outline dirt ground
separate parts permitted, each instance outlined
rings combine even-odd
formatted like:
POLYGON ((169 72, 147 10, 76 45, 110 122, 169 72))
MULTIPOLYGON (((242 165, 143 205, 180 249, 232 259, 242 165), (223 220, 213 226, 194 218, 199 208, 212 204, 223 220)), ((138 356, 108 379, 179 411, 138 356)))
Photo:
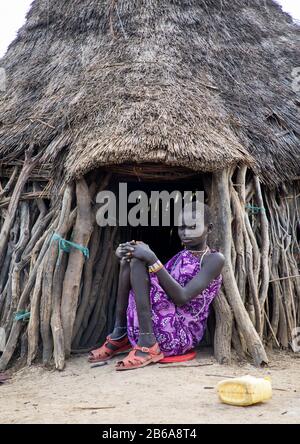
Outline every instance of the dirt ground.
POLYGON ((114 369, 115 357, 109 364, 102 367, 92 368, 86 361, 86 356, 75 356, 68 363, 64 372, 46 370, 39 366, 24 368, 13 374, 12 379, 0 386, 0 423, 68 423, 137 424, 144 423, 148 424, 229 423, 300 423, 300 356, 279 352, 270 354, 270 367, 263 369, 258 369, 247 363, 224 366, 217 364, 208 350, 198 351, 197 359, 180 365, 185 367, 166 368, 166 364, 154 364, 141 369, 117 373, 114 369), (228 376, 241 376, 247 374, 258 376, 272 376, 273 398, 267 402, 249 407, 238 407, 222 404, 217 398, 216 383, 228 376))

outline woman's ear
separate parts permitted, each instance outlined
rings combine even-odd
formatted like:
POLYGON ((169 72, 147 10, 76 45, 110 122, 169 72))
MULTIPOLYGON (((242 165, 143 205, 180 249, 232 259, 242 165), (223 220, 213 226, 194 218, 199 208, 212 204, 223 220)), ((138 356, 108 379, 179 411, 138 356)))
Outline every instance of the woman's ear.
POLYGON ((208 230, 206 231, 211 232, 213 228, 213 223, 209 223, 208 228, 208 230))

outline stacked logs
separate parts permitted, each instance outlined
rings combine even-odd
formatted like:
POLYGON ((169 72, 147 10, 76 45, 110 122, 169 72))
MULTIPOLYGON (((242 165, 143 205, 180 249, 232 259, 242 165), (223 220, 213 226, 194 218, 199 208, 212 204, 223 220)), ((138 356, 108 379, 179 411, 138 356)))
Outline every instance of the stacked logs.
MULTIPOLYGON (((71 355, 71 347, 85 347, 89 349, 103 339, 112 326, 117 287, 118 262, 114 253, 118 240, 118 234, 115 227, 104 229, 95 224, 97 207, 94 202, 95 195, 107 185, 109 176, 104 176, 98 189, 95 180, 89 184, 83 179, 66 186, 60 198, 46 199, 38 183, 29 181, 31 172, 36 160, 27 158, 14 186, 8 207, 1 207, 2 223, 0 237, 1 252, 0 295, 0 326, 6 337, 6 345, 0 360, 0 368, 4 370, 15 355, 25 358, 29 366, 40 355, 44 365, 49 365, 53 357, 57 369, 62 370, 65 365, 65 359, 71 355), (76 245, 89 248, 89 258, 85 257, 81 249, 71 248, 68 253, 60 247, 59 238, 70 240, 76 245), (22 200, 22 196, 35 193, 36 199, 22 200), (22 312, 30 314, 28 322, 22 319, 22 312)), ((8 189, 7 184, 0 192, 6 195, 3 191, 8 189)))
MULTIPOLYGON (((101 177, 91 176, 66 185, 58 195, 50 194, 48 186, 32 178, 31 174, 40 160, 28 155, 21 169, 14 170, 11 176, 4 181, 0 190, 0 332, 6 336, 6 344, 0 359, 0 370, 4 369, 16 358, 20 357, 29 364, 40 358, 45 366, 54 362, 56 369, 62 370, 71 353, 88 350, 103 340, 113 325, 118 279, 118 264, 114 251, 120 240, 120 230, 116 227, 101 227, 97 225, 95 195, 109 184, 110 175, 104 172, 101 177), (66 250, 59 239, 65 239, 80 247, 66 250), (83 253, 87 247, 89 252, 88 258, 83 253)), ((293 331, 300 323, 299 222, 299 205, 300 187, 298 182, 281 187, 280 192, 262 187, 257 177, 244 167, 213 173, 211 179, 205 186, 209 203, 214 213, 215 228, 209 243, 223 252, 226 258, 223 274, 223 289, 213 303, 216 319, 214 346, 216 359, 222 363, 230 363, 232 346, 240 356, 251 356, 257 366, 267 362, 264 343, 286 348, 292 344, 293 331)))
POLYGON ((213 175, 210 197, 210 205, 215 212, 216 228, 214 232, 214 242, 226 256, 226 264, 222 272, 224 286, 219 298, 214 301, 217 321, 215 339, 215 349, 219 362, 230 362, 230 341, 240 356, 246 356, 250 353, 256 364, 262 364, 266 359, 261 342, 284 348, 293 347, 293 337, 300 322, 300 243, 299 222, 300 186, 299 181, 284 185, 278 190, 269 190, 262 187, 257 177, 247 172, 246 166, 213 175), (247 321, 247 317, 251 319, 251 327, 247 321))

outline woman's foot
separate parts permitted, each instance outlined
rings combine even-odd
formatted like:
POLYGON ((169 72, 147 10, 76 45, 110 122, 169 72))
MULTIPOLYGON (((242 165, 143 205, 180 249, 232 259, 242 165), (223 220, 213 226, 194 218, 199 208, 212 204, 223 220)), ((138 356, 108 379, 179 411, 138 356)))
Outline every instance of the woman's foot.
POLYGON ((100 347, 96 349, 91 351, 88 358, 89 362, 98 362, 105 361, 110 359, 114 356, 118 354, 127 352, 131 350, 132 348, 127 336, 127 332, 120 337, 118 337, 118 331, 114 330, 111 335, 107 336, 105 343, 100 347))
MULTIPOLYGON (((149 348, 153 346, 157 342, 154 333, 148 334, 149 333, 146 334, 140 333, 138 342, 137 343, 138 346, 140 347, 144 347, 149 348)), ((147 353, 140 350, 137 350, 136 352, 136 356, 140 356, 142 357, 147 355, 147 353)))
POLYGON ((165 355, 161 351, 157 342, 151 347, 145 347, 135 346, 123 360, 117 362, 115 367, 117 371, 135 369, 143 367, 152 363, 156 363, 163 359, 165 355), (142 352, 144 356, 137 355, 142 352))
MULTIPOLYGON (((127 335, 127 327, 122 327, 116 326, 118 327, 115 327, 111 334, 109 336, 112 340, 117 341, 124 339, 127 335)), ((117 346, 110 343, 108 343, 107 346, 109 348, 114 351, 115 351, 117 346)))
MULTIPOLYGON (((148 348, 153 346, 156 342, 156 338, 154 334, 155 333, 147 334, 140 333, 140 336, 137 345, 141 347, 146 347, 148 348)), ((111 339, 115 340, 119 340, 123 338, 127 335, 127 327, 115 327, 112 333, 109 335, 111 339)), ((108 342, 107 347, 114 351, 116 350, 117 346, 114 345, 108 342)), ((148 354, 137 349, 136 355, 139 356, 145 356, 148 354)))
MULTIPOLYGON (((140 336, 137 345, 141 347, 146 347, 148 348, 153 346, 156 342, 156 338, 154 334, 155 333, 147 334, 140 333, 140 336)), ((111 339, 116 340, 123 338, 127 335, 127 327, 119 327, 119 326, 114 328, 113 332, 109 335, 111 339)), ((137 349, 136 354, 138 356, 145 356, 148 354, 137 349)), ((110 343, 106 345, 108 346, 107 347, 114 351, 116 350, 116 346, 110 343)))

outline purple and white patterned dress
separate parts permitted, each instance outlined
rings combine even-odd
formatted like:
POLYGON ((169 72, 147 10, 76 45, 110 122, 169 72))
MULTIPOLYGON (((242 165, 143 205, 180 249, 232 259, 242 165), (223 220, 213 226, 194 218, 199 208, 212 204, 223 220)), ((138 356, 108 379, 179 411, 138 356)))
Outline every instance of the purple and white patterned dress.
MULTIPOLYGON (((160 285, 157 277, 155 273, 150 273, 150 288, 151 314, 154 333, 161 349, 165 356, 180 355, 184 353, 198 345, 204 334, 207 320, 211 303, 218 293, 222 283, 222 276, 221 274, 210 283, 207 288, 197 296, 181 307, 176 306, 160 285)), ((171 276, 183 287, 200 271, 200 259, 187 250, 182 250, 169 260, 164 266, 171 276)), ((139 326, 135 301, 134 291, 131 289, 129 293, 129 299, 127 311, 127 330, 130 343, 134 346, 136 345, 139 337, 139 326)), ((210 249, 210 253, 218 250, 210 249)))

